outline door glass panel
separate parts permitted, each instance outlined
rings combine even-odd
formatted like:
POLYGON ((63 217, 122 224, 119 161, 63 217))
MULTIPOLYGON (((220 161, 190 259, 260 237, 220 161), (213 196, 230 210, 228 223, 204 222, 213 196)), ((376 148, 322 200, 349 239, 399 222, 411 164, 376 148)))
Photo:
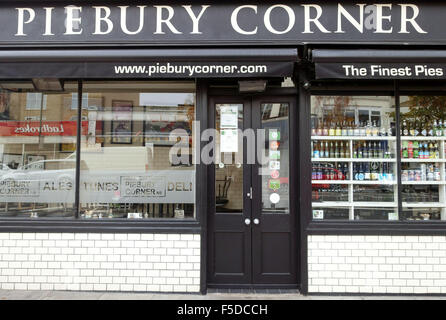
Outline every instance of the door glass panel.
POLYGON ((261 169, 259 173, 262 175, 262 213, 285 214, 289 214, 289 127, 288 123, 289 107, 289 103, 263 103, 261 106, 261 127, 264 131, 265 139, 261 152, 261 169))
POLYGON ((215 196, 216 212, 221 213, 228 212, 239 213, 243 213, 243 146, 241 132, 243 128, 243 104, 216 104, 216 122, 215 127, 217 131, 216 138, 215 155, 215 181, 215 196))

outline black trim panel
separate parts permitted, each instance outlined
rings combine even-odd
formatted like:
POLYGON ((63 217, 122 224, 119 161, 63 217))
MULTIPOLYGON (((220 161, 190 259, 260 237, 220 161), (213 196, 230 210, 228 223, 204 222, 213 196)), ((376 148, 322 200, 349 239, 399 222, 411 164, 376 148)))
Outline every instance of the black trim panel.
POLYGON ((399 221, 391 222, 385 222, 373 221, 367 222, 363 221, 359 222, 355 221, 324 221, 319 222, 311 221, 305 230, 306 235, 405 235, 409 236, 414 235, 446 235, 446 224, 443 222, 422 221, 410 222, 399 221))
POLYGON ((70 219, 40 219, 36 220, 22 219, 7 219, 0 221, 0 233, 5 232, 19 232, 56 233, 171 233, 176 234, 180 233, 195 234, 200 234, 201 230, 200 223, 194 220, 187 221, 171 220, 164 220, 156 219, 148 221, 128 221, 128 219, 122 219, 89 221, 70 219))

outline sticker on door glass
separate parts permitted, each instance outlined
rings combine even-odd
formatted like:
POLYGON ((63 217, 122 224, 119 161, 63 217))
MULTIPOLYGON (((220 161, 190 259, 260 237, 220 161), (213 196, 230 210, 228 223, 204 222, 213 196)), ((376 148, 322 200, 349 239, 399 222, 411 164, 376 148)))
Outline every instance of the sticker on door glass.
POLYGON ((270 144, 270 150, 277 150, 279 147, 280 143, 277 141, 271 141, 270 144))
POLYGON ((275 160, 280 160, 280 151, 275 150, 271 150, 270 149, 269 154, 270 159, 275 160))
POLYGON ((270 180, 269 181, 269 189, 274 190, 279 190, 280 188, 280 180, 272 179, 270 180))
POLYGON ((274 170, 270 172, 270 174, 271 178, 275 179, 279 178, 280 174, 278 170, 274 170))
POLYGON ((279 131, 275 129, 271 129, 269 132, 269 138, 270 140, 274 140, 276 141, 280 140, 280 133, 279 131))
POLYGON ((324 211, 322 210, 313 210, 313 219, 318 220, 320 220, 324 218, 324 211))
POLYGON ((280 161, 270 161, 269 164, 269 169, 272 170, 280 170, 280 161))
POLYGON ((280 200, 280 195, 277 193, 272 193, 270 196, 270 202, 274 204, 277 204, 280 200))
POLYGON ((223 129, 237 129, 238 127, 238 107, 236 106, 222 106, 220 109, 221 113, 220 122, 220 128, 223 129))
POLYGON ((238 133, 237 129, 221 129, 220 132, 220 152, 238 152, 238 133))

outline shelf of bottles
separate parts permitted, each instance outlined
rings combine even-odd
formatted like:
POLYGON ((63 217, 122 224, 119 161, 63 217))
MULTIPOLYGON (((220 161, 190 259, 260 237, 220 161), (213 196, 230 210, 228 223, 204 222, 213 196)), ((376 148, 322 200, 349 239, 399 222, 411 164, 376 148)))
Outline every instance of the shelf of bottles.
POLYGON ((379 217, 388 220, 398 220, 397 211, 398 203, 397 199, 396 160, 396 140, 394 126, 376 121, 358 122, 323 122, 319 121, 312 130, 312 195, 313 219, 348 219, 352 220, 363 219, 368 216, 379 217))
POLYGON ((440 120, 435 120, 431 122, 412 121, 409 119, 404 119, 401 125, 401 170, 403 215, 408 216, 408 220, 446 220, 446 177, 445 173, 446 151, 445 145, 446 139, 446 121, 440 120))

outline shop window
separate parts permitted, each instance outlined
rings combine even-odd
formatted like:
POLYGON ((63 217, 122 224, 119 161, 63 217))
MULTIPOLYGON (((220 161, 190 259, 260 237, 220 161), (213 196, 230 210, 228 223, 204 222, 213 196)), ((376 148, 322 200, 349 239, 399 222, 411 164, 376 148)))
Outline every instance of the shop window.
POLYGON ((84 88, 89 98, 93 97, 103 104, 82 111, 82 116, 87 118, 81 140, 80 215, 81 219, 159 219, 163 218, 184 219, 195 217, 195 167, 192 163, 193 140, 192 127, 195 116, 195 91, 167 85, 163 88, 152 89, 148 83, 129 82, 113 83, 84 82, 84 88))
POLYGON ((402 188, 401 192, 402 200, 402 219, 411 221, 422 220, 446 220, 445 167, 446 111, 446 96, 400 96, 401 152, 401 172, 402 188))
POLYGON ((11 91, 0 91, 0 158, 1 162, 0 183, 0 217, 58 218, 65 217, 75 217, 75 174, 76 162, 66 158, 71 154, 63 152, 65 144, 76 145, 76 138, 77 130, 76 121, 66 121, 77 114, 77 110, 67 110, 62 107, 63 99, 71 93, 55 94, 45 94, 42 100, 42 93, 38 92, 23 93, 11 91), (35 110, 31 115, 28 110, 35 110))
POLYGON ((42 93, 34 92, 28 92, 30 93, 26 93, 26 110, 40 110, 41 108, 46 111, 47 103, 47 95, 44 95, 42 93), (42 95, 43 95, 43 99, 42 100, 42 95))
POLYGON ((312 174, 312 216, 314 220, 399 220, 398 203, 398 195, 395 123, 395 105, 393 97, 379 96, 312 96, 311 105, 312 130, 311 134, 312 174))

